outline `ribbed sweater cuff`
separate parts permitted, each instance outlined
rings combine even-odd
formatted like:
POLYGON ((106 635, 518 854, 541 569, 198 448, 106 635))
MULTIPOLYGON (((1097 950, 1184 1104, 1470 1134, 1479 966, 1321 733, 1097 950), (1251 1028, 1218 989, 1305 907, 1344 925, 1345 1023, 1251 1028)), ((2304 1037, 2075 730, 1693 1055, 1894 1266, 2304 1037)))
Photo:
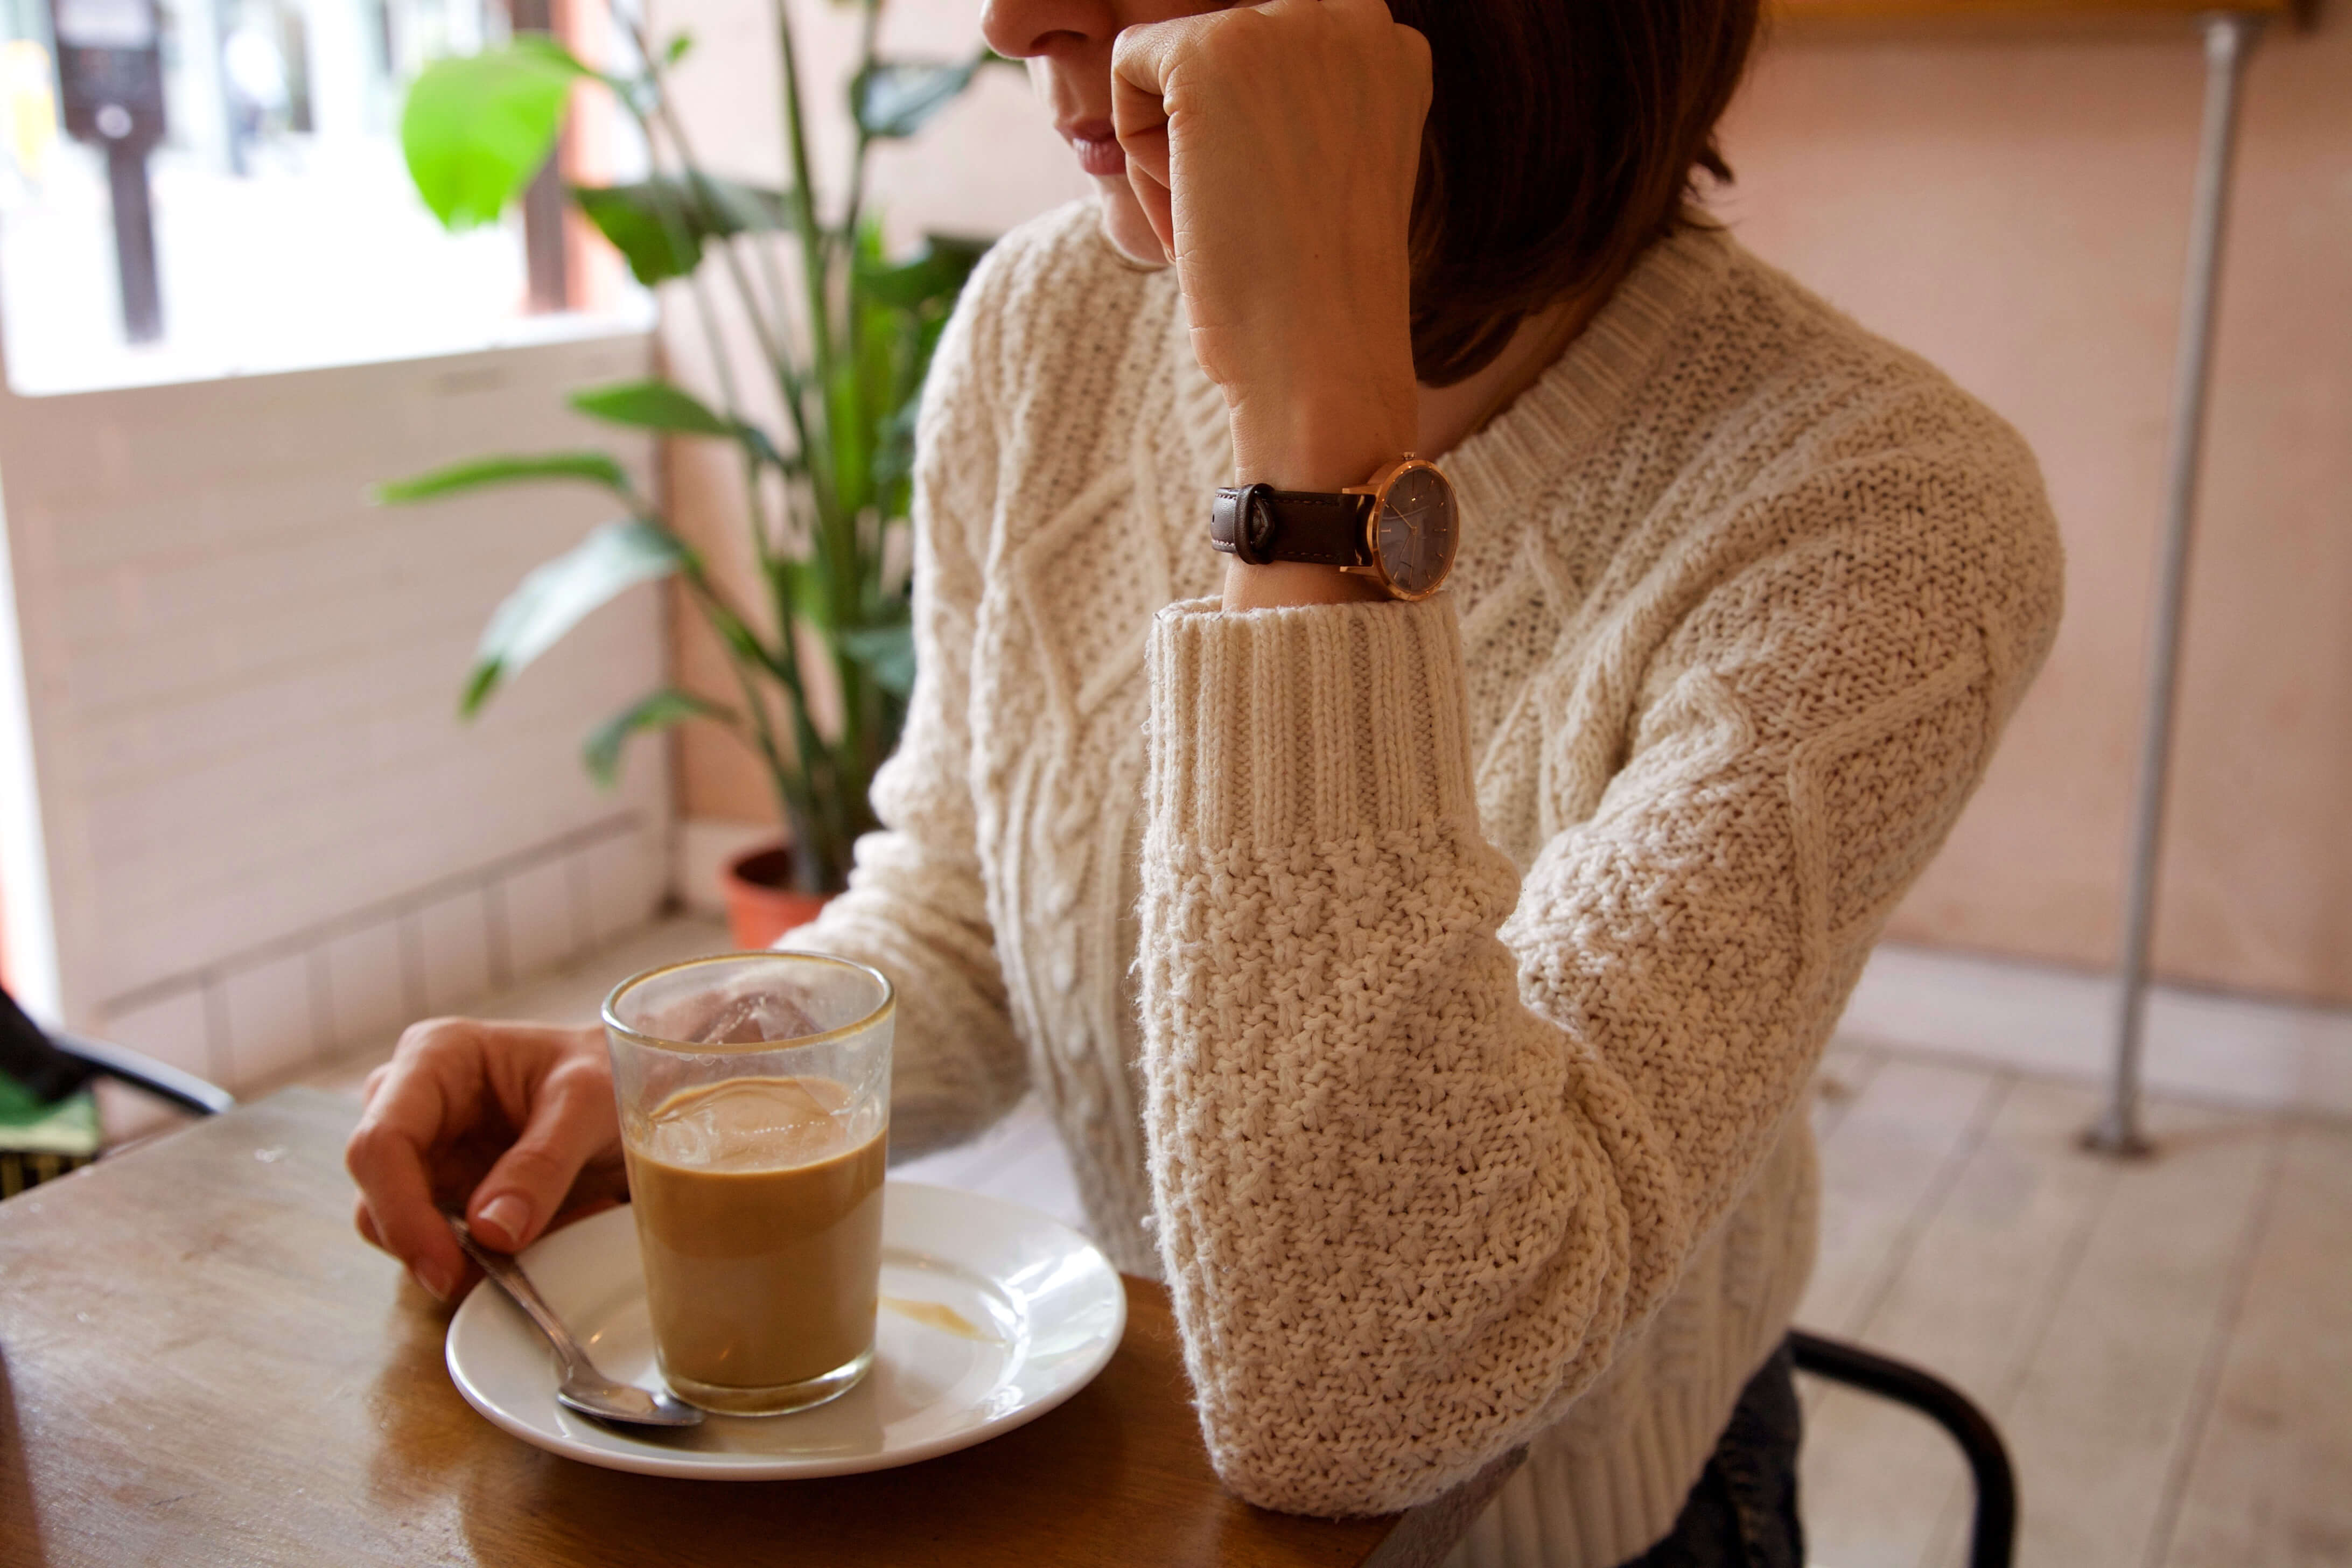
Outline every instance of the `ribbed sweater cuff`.
POLYGON ((1157 616, 1150 647, 1152 816, 1154 830, 1196 845, 1327 843, 1372 832, 1405 831, 1441 818, 1475 819, 1460 638, 1450 595, 1415 603, 1368 603, 1224 614, 1213 599, 1179 603, 1157 616))

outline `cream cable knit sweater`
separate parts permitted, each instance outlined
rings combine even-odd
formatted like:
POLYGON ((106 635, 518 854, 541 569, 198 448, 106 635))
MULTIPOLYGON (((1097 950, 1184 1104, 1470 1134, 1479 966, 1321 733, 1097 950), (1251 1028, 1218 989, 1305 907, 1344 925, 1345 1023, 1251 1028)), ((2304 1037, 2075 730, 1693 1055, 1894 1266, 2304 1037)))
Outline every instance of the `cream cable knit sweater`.
POLYGON ((1205 510, 1230 465, 1221 396, 1192 363, 1172 278, 1124 267, 1075 206, 1009 236, 982 266, 940 349, 921 426, 916 595, 921 671, 905 742, 875 792, 887 830, 862 843, 852 890, 793 940, 872 962, 900 985, 894 1140, 905 1152, 970 1133, 1034 1083, 1055 1112, 1110 1256, 1171 1283, 1210 1455, 1232 1489, 1268 1508, 1338 1514, 1428 1500, 1519 1444, 1531 1457, 1456 1558, 1610 1568, 1665 1533, 1749 1374, 1782 1335, 1811 1261, 1814 1179, 1801 1105, 1815 1060, 1886 912, 1945 836, 2049 644, 2060 607, 2060 552, 2032 458, 2011 430, 1921 362, 1872 337, 1713 231, 1661 242, 1542 382, 1444 461, 1464 502, 1463 552, 1450 593, 1425 603, 1219 614, 1205 510))

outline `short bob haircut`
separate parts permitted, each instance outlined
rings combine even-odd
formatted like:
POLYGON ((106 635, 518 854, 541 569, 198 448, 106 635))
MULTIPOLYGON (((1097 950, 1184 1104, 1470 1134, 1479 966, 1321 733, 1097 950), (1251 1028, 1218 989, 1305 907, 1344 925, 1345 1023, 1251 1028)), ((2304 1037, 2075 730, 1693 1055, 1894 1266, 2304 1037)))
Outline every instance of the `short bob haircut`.
POLYGON ((1420 29, 1430 42, 1434 81, 1412 221, 1412 338, 1418 378, 1432 386, 1457 384, 1493 361, 1524 317, 1570 296, 1616 283, 1644 247, 1685 222, 1696 169, 1729 180, 1713 132, 1743 73, 1759 25, 1759 0, 1391 0, 1394 19, 1420 29))

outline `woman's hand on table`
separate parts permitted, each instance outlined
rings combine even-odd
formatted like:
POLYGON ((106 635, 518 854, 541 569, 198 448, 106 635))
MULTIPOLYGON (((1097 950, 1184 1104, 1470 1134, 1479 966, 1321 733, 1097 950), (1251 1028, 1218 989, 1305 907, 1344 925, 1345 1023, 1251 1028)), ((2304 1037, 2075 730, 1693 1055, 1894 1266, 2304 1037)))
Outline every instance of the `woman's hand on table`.
POLYGON ((1116 40, 1113 72, 1114 121, 1133 190, 1179 274, 1197 358, 1228 397, 1239 480, 1314 490, 1358 484, 1412 447, 1418 420, 1411 335, 1409 226, 1432 78, 1425 39, 1393 21, 1384 0, 1275 0, 1128 28, 1116 40))
POLYGON ((455 1241, 441 1211, 461 1208, 477 1238, 499 1250, 520 1250, 556 1223, 624 1200, 626 1187, 610 1069, 601 1029, 442 1018, 411 1026, 390 1059, 365 1081, 363 1113, 346 1147, 346 1166, 360 1187, 355 1219, 361 1236, 402 1261, 422 1287, 444 1301, 454 1298, 474 1271, 455 1241))

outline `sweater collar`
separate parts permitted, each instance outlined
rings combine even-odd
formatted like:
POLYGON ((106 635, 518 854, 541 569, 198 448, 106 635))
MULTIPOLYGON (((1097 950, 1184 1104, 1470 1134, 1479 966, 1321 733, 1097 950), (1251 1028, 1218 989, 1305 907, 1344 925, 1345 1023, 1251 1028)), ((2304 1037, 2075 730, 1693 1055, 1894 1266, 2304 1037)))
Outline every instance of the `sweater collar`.
POLYGON ((1684 227, 1650 246, 1605 304, 1548 371, 1487 425, 1440 459, 1470 515, 1507 519, 1536 503, 1544 487, 1607 430, 1633 390, 1653 372, 1681 321, 1712 291, 1729 267, 1732 241, 1717 227, 1684 227))

